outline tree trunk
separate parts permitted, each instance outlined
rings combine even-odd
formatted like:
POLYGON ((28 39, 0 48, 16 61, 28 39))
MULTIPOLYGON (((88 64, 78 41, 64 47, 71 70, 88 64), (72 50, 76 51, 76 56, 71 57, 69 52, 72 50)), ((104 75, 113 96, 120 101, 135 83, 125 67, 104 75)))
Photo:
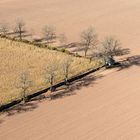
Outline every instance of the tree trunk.
POLYGON ((22 34, 21 30, 19 34, 20 40, 22 40, 22 34))
POLYGON ((87 55, 87 48, 85 51, 85 58, 87 55))

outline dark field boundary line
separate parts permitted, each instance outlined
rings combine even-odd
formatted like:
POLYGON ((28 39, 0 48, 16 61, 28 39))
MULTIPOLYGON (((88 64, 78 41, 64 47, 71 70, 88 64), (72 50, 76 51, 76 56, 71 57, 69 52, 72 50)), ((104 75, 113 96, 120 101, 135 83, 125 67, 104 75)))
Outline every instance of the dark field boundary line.
MULTIPOLYGON (((91 69, 85 72, 72 77, 68 79, 69 84, 70 83, 74 81, 78 80, 90 74, 99 70, 104 67, 106 66, 104 65, 95 69, 91 69)), ((0 112, 1 112, 14 106, 22 102, 22 99, 18 99, 18 100, 13 101, 10 103, 0 106, 0 112)), ((47 92, 48 90, 49 92, 50 87, 46 87, 48 88, 39 91, 27 96, 28 99, 30 100, 35 97, 47 92)), ((65 85, 65 81, 61 81, 63 82, 60 82, 54 85, 52 88, 56 89, 57 88, 65 85)))

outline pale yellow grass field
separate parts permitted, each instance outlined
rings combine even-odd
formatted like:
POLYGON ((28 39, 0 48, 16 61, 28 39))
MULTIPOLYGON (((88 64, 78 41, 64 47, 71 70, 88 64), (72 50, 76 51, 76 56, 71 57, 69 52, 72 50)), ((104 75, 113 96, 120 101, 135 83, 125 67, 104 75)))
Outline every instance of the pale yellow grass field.
MULTIPOLYGON (((36 101, 37 108, 8 117, 5 115, 0 115, 0 140, 12 140, 10 139, 18 140, 140 140, 140 85, 139 87, 140 79, 140 67, 133 64, 129 67, 120 71, 114 69, 105 71, 98 74, 104 77, 91 82, 90 79, 95 76, 95 74, 91 75, 85 79, 89 78, 90 86, 83 86, 69 93, 73 95, 68 97, 50 101, 46 100, 41 102, 36 101)), ((122 47, 131 49, 131 56, 140 55, 140 0, 64 0, 30 0, 26 1, 20 0, 0 0, 0 22, 6 22, 10 23, 10 27, 12 27, 16 18, 22 18, 26 23, 28 30, 34 29, 35 34, 41 33, 43 25, 53 25, 57 28, 57 33, 65 33, 69 42, 80 41, 80 32, 90 26, 94 26, 101 39, 110 35, 115 35, 122 43, 122 47)))
MULTIPOLYGON (((43 48, 37 48, 36 46, 24 44, 24 43, 17 42, 13 42, 9 40, 4 39, 0 39, 0 59, 1 63, 0 70, 0 102, 3 104, 20 97, 20 91, 17 87, 20 76, 21 73, 26 71, 30 73, 30 77, 28 78, 33 81, 33 85, 31 88, 30 92, 32 93, 41 89, 47 86, 45 82, 45 70, 46 66, 52 59, 57 62, 61 63, 67 56, 67 54, 43 48)), ((90 63, 88 59, 74 57, 72 58, 73 60, 71 66, 71 72, 70 76, 74 75, 93 67, 97 67, 97 62, 92 62, 90 63)), ((64 77, 62 73, 61 68, 58 72, 58 74, 56 82, 57 82, 63 79, 64 77)))

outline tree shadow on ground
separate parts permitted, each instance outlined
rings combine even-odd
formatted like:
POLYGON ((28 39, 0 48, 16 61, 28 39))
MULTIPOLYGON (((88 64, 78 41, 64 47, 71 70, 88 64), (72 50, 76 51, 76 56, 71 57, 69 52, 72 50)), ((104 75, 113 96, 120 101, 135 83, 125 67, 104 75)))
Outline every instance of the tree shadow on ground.
POLYGON ((92 75, 89 75, 85 77, 70 83, 67 85, 61 86, 63 87, 58 88, 53 92, 49 94, 45 95, 41 95, 36 97, 32 99, 32 101, 36 101, 37 100, 38 102, 42 102, 42 101, 47 99, 51 101, 52 100, 59 99, 64 97, 73 96, 71 95, 76 95, 76 91, 81 89, 81 88, 85 87, 94 86, 92 85, 96 83, 95 81, 98 79, 102 78, 104 76, 100 75, 96 76, 92 75))
POLYGON ((76 91, 82 89, 80 88, 86 87, 93 86, 94 83, 95 85, 95 80, 103 77, 102 75, 98 76, 88 75, 90 76, 87 76, 79 80, 77 80, 71 83, 67 86, 63 87, 63 89, 59 89, 58 91, 54 92, 54 94, 50 95, 50 100, 54 100, 70 96, 75 95, 76 95, 76 91))
POLYGON ((140 55, 134 55, 136 56, 131 56, 126 58, 120 62, 121 64, 119 67, 118 71, 129 68, 133 66, 140 66, 140 55))
MULTIPOLYGON (((83 78, 82 78, 68 84, 70 85, 66 86, 63 86, 57 89, 56 90, 56 91, 50 94, 46 93, 36 97, 31 100, 30 102, 19 104, 7 110, 6 109, 7 116, 11 116, 18 113, 24 113, 22 112, 32 111, 38 107, 38 103, 39 103, 43 101, 48 99, 50 101, 63 98, 66 97, 74 95, 78 94, 77 93, 76 91, 82 89, 80 88, 92 86, 97 83, 95 81, 98 79, 102 78, 104 76, 100 75, 96 76, 92 74, 91 74, 87 76, 83 78)), ((139 66, 140 66, 140 55, 136 55, 136 56, 127 57, 125 60, 121 61, 121 65, 119 66, 118 70, 122 70, 126 68, 128 68, 134 65, 139 66)), ((120 52, 122 53, 119 54, 127 54, 130 52, 127 49, 120 52)))
POLYGON ((15 106, 11 108, 6 110, 4 113, 6 113, 7 116, 11 116, 15 114, 18 114, 29 111, 32 111, 38 107, 37 102, 28 102, 26 103, 22 104, 24 103, 22 103, 15 106))
MULTIPOLYGON (((6 36, 11 38, 12 39, 20 39, 20 37, 19 32, 11 31, 12 32, 8 32, 6 36)), ((28 31, 24 31, 20 32, 22 33, 22 39, 24 39, 32 36, 32 34, 27 32, 28 31)), ((27 38, 27 40, 28 40, 28 39, 27 38)))
POLYGON ((82 47, 81 43, 77 42, 73 42, 71 43, 59 46, 56 47, 61 49, 63 49, 61 48, 68 49, 70 52, 75 53, 79 53, 84 52, 84 48, 82 47))
POLYGON ((114 53, 115 53, 116 56, 121 56, 130 54, 130 49, 128 48, 118 48, 120 49, 116 49, 114 53))
POLYGON ((68 44, 57 46, 57 48, 64 48, 68 49, 72 48, 76 48, 79 44, 78 42, 73 42, 68 44))
POLYGON ((80 42, 76 42, 73 46, 73 50, 72 48, 71 52, 76 53, 84 52, 85 48, 83 46, 80 42))
POLYGON ((57 89, 56 90, 56 91, 50 94, 46 93, 36 97, 31 100, 29 101, 31 102, 23 103, 19 104, 9 109, 8 109, 4 112, 8 117, 13 116, 13 115, 22 113, 32 111, 37 108, 39 103, 44 101, 47 100, 51 101, 54 100, 70 96, 75 95, 76 95, 76 90, 80 90, 81 88, 86 87, 93 86, 94 83, 95 85, 95 80, 104 77, 101 75, 99 76, 89 75, 81 79, 75 81, 71 83, 69 83, 69 86, 63 86, 57 89))

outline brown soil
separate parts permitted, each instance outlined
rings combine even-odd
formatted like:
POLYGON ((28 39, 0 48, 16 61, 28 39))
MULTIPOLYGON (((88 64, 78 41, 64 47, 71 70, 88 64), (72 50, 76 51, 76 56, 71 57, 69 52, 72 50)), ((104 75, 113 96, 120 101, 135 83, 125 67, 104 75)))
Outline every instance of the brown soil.
POLYGON ((131 56, 121 69, 115 69, 104 71, 97 75, 97 80, 93 74, 73 85, 71 91, 68 90, 60 94, 63 96, 56 96, 51 100, 42 100, 42 102, 34 101, 21 108, 17 111, 13 111, 13 114, 9 112, 10 117, 4 114, 0 118, 0 139, 5 140, 49 140, 118 140, 140 140, 140 85, 139 87, 140 81, 140 46, 139 48, 140 40, 139 38, 140 34, 139 24, 140 25, 140 0, 107 0, 109 1, 101 0, 79 0, 75 1, 67 0, 54 0, 50 1, 46 0, 28 0, 27 2, 19 0, 0 0, 0 21, 6 20, 13 21, 17 17, 21 17, 25 19, 30 27, 37 31, 45 24, 54 24, 57 28, 59 32, 65 32, 71 41, 77 41, 80 31, 90 25, 94 25, 101 37, 112 34, 117 36, 123 43, 122 45, 131 49, 131 56))

